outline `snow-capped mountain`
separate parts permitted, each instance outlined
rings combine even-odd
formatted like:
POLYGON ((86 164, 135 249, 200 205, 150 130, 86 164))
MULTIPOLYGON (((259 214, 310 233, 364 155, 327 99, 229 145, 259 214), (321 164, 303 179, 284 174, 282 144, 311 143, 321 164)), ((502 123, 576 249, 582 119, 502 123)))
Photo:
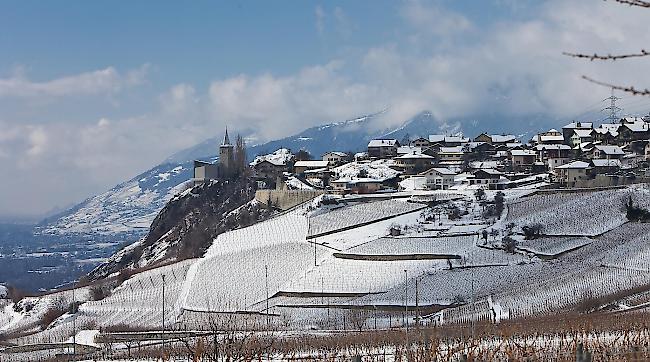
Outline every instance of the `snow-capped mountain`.
MULTIPOLYGON (((155 216, 173 196, 184 189, 193 172, 193 159, 215 160, 221 136, 215 137, 171 156, 162 163, 143 173, 99 195, 89 198, 78 205, 44 222, 41 229, 45 233, 66 235, 75 234, 103 234, 107 235, 132 234, 134 239, 145 235, 155 216)), ((368 141, 374 138, 395 138, 400 140, 405 136, 415 137, 441 132, 454 132, 459 130, 459 124, 450 125, 435 119, 430 112, 423 112, 395 128, 377 130, 376 121, 382 112, 353 119, 310 128, 293 136, 248 147, 248 155, 252 161, 256 156, 271 153, 281 148, 288 148, 295 152, 302 149, 317 157, 330 150, 358 152, 366 149, 368 141)))

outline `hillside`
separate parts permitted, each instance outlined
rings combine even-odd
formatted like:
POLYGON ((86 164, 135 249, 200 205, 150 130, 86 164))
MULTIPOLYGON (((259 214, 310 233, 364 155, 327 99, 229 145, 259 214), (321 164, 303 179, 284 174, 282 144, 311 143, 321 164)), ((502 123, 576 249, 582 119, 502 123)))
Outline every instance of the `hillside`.
POLYGON ((246 177, 241 177, 234 180, 222 180, 190 187, 170 200, 154 219, 147 235, 138 241, 118 252, 89 274, 91 280, 100 279, 128 268, 142 268, 184 259, 200 257, 219 233, 236 228, 243 227, 267 218, 273 211, 254 201, 256 182, 246 177))

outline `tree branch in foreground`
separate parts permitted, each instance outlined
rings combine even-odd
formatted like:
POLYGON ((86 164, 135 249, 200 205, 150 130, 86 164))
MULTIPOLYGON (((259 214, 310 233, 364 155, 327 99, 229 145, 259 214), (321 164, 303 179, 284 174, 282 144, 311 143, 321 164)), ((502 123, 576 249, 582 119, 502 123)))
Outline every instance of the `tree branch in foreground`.
POLYGON ((638 53, 627 54, 615 55, 610 54, 604 55, 600 55, 596 53, 592 55, 576 53, 563 52, 562 54, 568 56, 576 58, 585 58, 591 60, 591 61, 596 60, 610 60, 614 61, 616 60, 629 58, 650 56, 650 52, 643 49, 638 53))
POLYGON ((650 8, 650 3, 649 1, 641 0, 612 0, 621 4, 625 4, 631 6, 635 6, 647 8, 650 8))
POLYGON ((608 87, 617 90, 623 91, 635 95, 650 96, 650 90, 646 88, 643 90, 637 89, 632 86, 620 86, 596 80, 589 77, 583 75, 582 78, 588 81, 599 85, 608 87))

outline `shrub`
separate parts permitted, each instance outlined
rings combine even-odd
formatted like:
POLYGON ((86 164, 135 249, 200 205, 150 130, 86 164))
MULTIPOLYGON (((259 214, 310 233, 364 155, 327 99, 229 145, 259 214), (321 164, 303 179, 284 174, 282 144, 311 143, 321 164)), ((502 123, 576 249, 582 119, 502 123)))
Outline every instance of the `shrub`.
POLYGON ((650 211, 640 207, 634 205, 633 202, 632 197, 630 194, 628 201, 624 203, 625 208, 626 212, 626 216, 629 221, 638 222, 650 222, 650 211))
POLYGON ((507 236, 503 238, 502 243, 504 250, 509 253, 514 254, 518 243, 516 240, 508 236, 507 236))
POLYGON ((108 288, 102 285, 96 285, 92 287, 91 287, 89 291, 91 300, 96 301, 101 300, 105 298, 110 294, 108 288))
POLYGON ((527 240, 534 239, 540 236, 543 230, 543 225, 539 224, 530 224, 532 225, 527 225, 521 228, 524 233, 525 237, 527 240))

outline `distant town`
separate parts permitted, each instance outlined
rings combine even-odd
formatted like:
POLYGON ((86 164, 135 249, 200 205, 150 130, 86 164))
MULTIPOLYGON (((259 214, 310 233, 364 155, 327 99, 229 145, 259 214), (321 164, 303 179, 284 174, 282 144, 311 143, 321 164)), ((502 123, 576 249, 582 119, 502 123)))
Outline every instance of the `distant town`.
MULTIPOLYGON (((559 129, 552 129, 523 140, 514 135, 482 133, 472 138, 459 134, 436 134, 410 139, 374 139, 369 142, 365 152, 353 153, 342 150, 332 150, 322 155, 312 155, 302 150, 295 153, 288 149, 280 149, 270 154, 257 156, 250 164, 260 189, 296 190, 313 189, 338 194, 363 194, 396 191, 463 189, 467 187, 500 190, 543 182, 554 188, 587 188, 616 186, 650 181, 648 162, 650 155, 650 116, 640 117, 625 117, 597 125, 591 122, 574 121, 559 129)), ((199 183, 216 178, 233 164, 233 148, 227 136, 220 148, 220 156, 218 164, 195 161, 194 182, 199 183)))

